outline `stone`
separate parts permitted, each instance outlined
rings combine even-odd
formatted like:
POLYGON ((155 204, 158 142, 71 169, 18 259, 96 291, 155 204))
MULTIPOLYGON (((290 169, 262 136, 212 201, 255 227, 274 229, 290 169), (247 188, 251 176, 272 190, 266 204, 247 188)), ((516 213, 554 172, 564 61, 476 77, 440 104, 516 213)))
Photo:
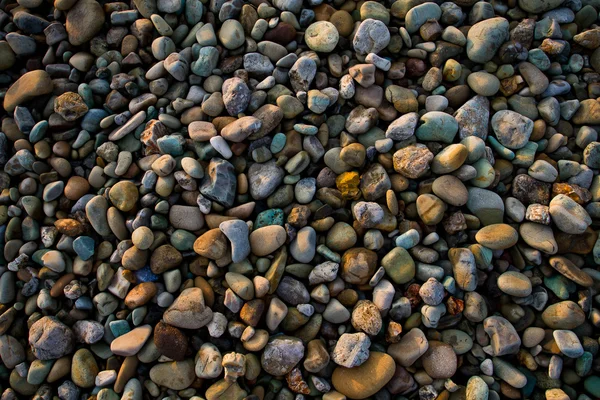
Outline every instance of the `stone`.
MULTIPOLYGON (((52 92, 53 88, 53 84, 50 75, 43 70, 35 70, 23 74, 6 92, 4 98, 4 109, 8 112, 12 112, 19 105, 29 101, 38 96, 45 95, 52 92)), ((88 0, 94 2, 93 0, 88 0)))
POLYGON ((32 325, 29 330, 29 343, 36 358, 40 360, 48 360, 57 359, 66 355, 72 352, 74 344, 74 336, 72 331, 65 325, 54 317, 45 316, 41 318, 32 325))
POLYGON ((318 52, 330 52, 334 50, 339 40, 339 34, 337 29, 331 22, 325 21, 319 21, 310 25, 305 32, 304 39, 309 48, 318 52))
POLYGON ((94 0, 86 0, 82 1, 77 1, 72 8, 70 8, 67 14, 65 27, 68 34, 69 41, 73 46, 78 46, 88 42, 101 30, 105 20, 104 12, 101 5, 94 0))
POLYGON ((365 399, 375 394, 387 384, 393 377, 396 369, 396 365, 391 357, 385 353, 377 352, 372 352, 367 361, 358 367, 354 368, 348 368, 340 366, 335 369, 332 376, 332 383, 336 390, 348 398, 357 399, 365 399))
POLYGON ((283 335, 280 335, 273 338, 268 342, 261 357, 261 364, 265 372, 274 376, 282 376, 290 372, 304 356, 304 346, 301 340, 297 338, 283 335))
POLYGON ((428 375, 432 378, 439 379, 451 378, 457 370, 457 358, 452 346, 442 342, 436 341, 429 341, 429 346, 424 355, 423 353, 422 360, 423 366, 428 375))
POLYGON ((180 294, 164 313, 163 318, 165 322, 176 327, 184 329, 198 329, 209 323, 212 318, 212 310, 206 306, 202 289, 195 287, 183 290, 180 294))

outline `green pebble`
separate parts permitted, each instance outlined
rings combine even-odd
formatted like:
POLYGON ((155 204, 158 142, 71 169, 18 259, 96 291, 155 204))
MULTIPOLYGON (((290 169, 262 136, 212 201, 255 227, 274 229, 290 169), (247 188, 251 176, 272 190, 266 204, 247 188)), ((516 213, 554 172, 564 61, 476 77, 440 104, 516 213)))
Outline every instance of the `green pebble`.
POLYGON ((254 230, 263 227, 271 225, 278 225, 283 226, 284 222, 284 215, 283 210, 279 209, 268 209, 259 213, 255 221, 254 226, 254 230))
POLYGON ((187 251, 193 249, 193 245, 196 239, 195 235, 185 230, 179 229, 173 232, 170 238, 171 243, 177 250, 182 251, 187 251))

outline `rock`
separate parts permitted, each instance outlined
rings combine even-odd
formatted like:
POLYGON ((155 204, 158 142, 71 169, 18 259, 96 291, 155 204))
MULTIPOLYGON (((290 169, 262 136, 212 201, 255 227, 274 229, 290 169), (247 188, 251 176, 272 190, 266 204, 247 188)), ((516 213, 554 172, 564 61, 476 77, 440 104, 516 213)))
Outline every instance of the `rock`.
POLYGON ((41 318, 32 325, 29 330, 29 343, 36 358, 40 360, 48 360, 57 359, 66 355, 72 352, 74 343, 74 336, 71 330, 65 325, 54 317, 45 316, 41 318))
POLYGON ((79 349, 73 356, 71 368, 71 379, 78 387, 85 388, 89 388, 94 387, 96 375, 98 376, 99 368, 93 355, 88 349, 79 349))
POLYGON ((362 21, 354 36, 353 43, 353 48, 358 54, 365 55, 372 53, 376 54, 388 46, 390 42, 390 34, 385 24, 381 21, 369 18, 362 21))
POLYGON ((553 330, 553 336, 557 346, 561 352, 568 357, 572 358, 576 358, 581 357, 584 353, 584 349, 579 339, 575 333, 569 330, 553 330))
POLYGON ((164 313, 163 318, 165 322, 176 327, 186 329, 198 329, 209 323, 212 318, 212 310, 205 305, 203 292, 202 289, 196 287, 183 290, 181 293, 164 313))
POLYGON ((240 142, 259 131, 262 126, 262 121, 252 116, 243 117, 231 123, 224 127, 221 131, 221 136, 229 141, 236 142, 240 142))
POLYGON ((366 300, 359 300, 356 304, 352 312, 352 325, 356 330, 365 332, 370 335, 376 335, 382 329, 382 318, 379 310, 373 302, 366 300))
POLYGON ((542 319, 547 326, 553 329, 574 329, 583 323, 585 319, 585 315, 579 306, 575 303, 571 301, 562 301, 549 306, 542 312, 542 319))
POLYGON ((590 217, 583 207, 582 207, 569 197, 563 194, 559 194, 550 201, 549 210, 553 222, 563 232, 576 235, 584 233, 587 228, 592 222, 590 217))
POLYGON ((508 249, 517 243, 519 236, 516 230, 508 224, 493 224, 484 227, 477 232, 476 237, 477 242, 491 249, 496 250, 508 249))
POLYGON ((269 374, 275 376, 282 376, 290 372, 293 368, 304 356, 304 346, 299 338, 282 335, 273 338, 268 342, 261 357, 261 364, 264 370, 269 374))
POLYGON ((13 369, 17 365, 25 361, 25 351, 20 343, 13 337, 9 335, 2 335, 0 338, 0 357, 5 367, 9 369, 13 369))
MULTIPOLYGON (((222 86, 223 98, 223 102, 228 113, 232 116, 236 116, 246 110, 250 101, 251 93, 244 81, 237 77, 233 77, 224 81, 222 86)), ((227 20, 233 22, 238 22, 233 20, 227 20)))
POLYGON ((255 163, 251 165, 248 171, 248 177, 250 193, 253 199, 258 200, 262 200, 270 196, 281 183, 285 174, 283 169, 277 166, 273 160, 265 163, 255 163))
POLYGON ((429 376, 435 379, 442 379, 451 378, 457 370, 457 358, 452 346, 442 342, 436 341, 429 341, 429 346, 422 358, 423 367, 429 376))
MULTIPOLYGON (((42 96, 51 93, 53 89, 53 84, 50 75, 43 70, 35 70, 23 74, 6 92, 4 98, 4 109, 8 112, 14 111, 15 107, 29 101, 38 96, 42 96)), ((88 0, 94 2, 93 0, 88 0)))
POLYGON ((418 122, 419 117, 417 113, 408 113, 400 117, 392 122, 388 127, 386 133, 386 137, 398 141, 402 141, 407 139, 413 136, 418 122))
POLYGON ((489 108, 489 101, 486 97, 478 95, 469 100, 458 109, 454 115, 454 117, 459 127, 459 137, 463 139, 471 136, 475 136, 485 140, 488 134, 489 108))
POLYGON ((406 177, 412 179, 416 179, 426 173, 429 168, 434 156, 426 146, 422 144, 418 144, 409 146, 399 150, 393 155, 393 160, 394 170, 406 177))
POLYGON ((491 347, 493 351, 493 355, 498 356, 510 354, 515 354, 518 352, 521 345, 521 340, 513 325, 509 321, 504 318, 496 316, 492 316, 485 319, 483 323, 483 328, 490 338, 491 347))
POLYGON ((232 260, 234 263, 241 262, 249 256, 251 251, 249 239, 248 240, 249 232, 248 227, 246 223, 240 220, 223 221, 219 226, 219 228, 231 243, 232 253, 232 260))
POLYGON ((520 149, 526 145, 530 137, 533 130, 533 121, 526 117, 516 112, 508 110, 501 110, 492 116, 492 127, 499 142, 510 149, 520 149))
POLYGON ((72 45, 77 46, 84 44, 92 40, 101 29, 105 21, 105 16, 101 5, 94 0, 84 0, 82 1, 77 1, 67 14, 65 27, 68 34, 69 41, 72 45))
POLYGON ((531 294, 532 288, 531 281, 524 274, 514 271, 505 271, 498 279, 498 286, 503 292, 512 296, 519 297, 526 297, 531 294))
POLYGON ((223 44, 225 48, 232 50, 237 48, 243 45, 245 40, 245 36, 243 28, 240 22, 234 19, 229 19, 224 22, 219 31, 218 35, 219 41, 223 44))
POLYGON ((131 331, 120 336, 111 342, 110 349, 113 354, 123 356, 132 356, 137 354, 142 348, 152 333, 152 327, 149 325, 144 325, 131 330, 131 331))
POLYGON ((195 368, 193 360, 188 359, 183 361, 178 361, 159 363, 151 368, 149 374, 151 380, 158 385, 174 390, 182 390, 188 388, 192 383, 196 377, 194 372, 195 368))
POLYGON ((205 175, 200 186, 200 193, 206 197, 219 203, 228 208, 232 206, 234 202, 237 185, 237 181, 232 164, 225 160, 216 157, 211 159, 205 175))
POLYGON ((285 243, 286 237, 286 233, 283 227, 276 225, 270 225, 258 229, 251 232, 249 237, 252 253, 258 256, 265 256, 271 254, 285 243))
POLYGON ((369 357, 369 349, 371 342, 368 336, 364 333, 360 332, 361 333, 349 334, 344 334, 340 336, 331 355, 331 359, 338 365, 348 368, 356 367, 366 362, 369 357))
POLYGON ((337 29, 331 22, 323 21, 319 21, 310 25, 305 31, 304 40, 311 50, 319 52, 330 52, 334 50, 339 40, 339 34, 337 29))
POLYGON ((424 333, 418 328, 413 328, 403 336, 399 343, 394 343, 388 347, 388 352, 396 362, 404 367, 409 367, 424 354, 425 354, 429 347, 429 343, 424 333))
POLYGON ((338 367, 334 370, 332 377, 332 383, 336 390, 348 398, 357 399, 364 399, 373 395, 385 386, 393 378, 396 368, 396 366, 392 358, 387 354, 379 352, 372 352, 367 361, 358 367, 354 368, 338 367))
POLYGON ((509 22, 504 18, 500 17, 486 19, 473 25, 469 31, 467 37, 466 49, 468 58, 472 61, 478 63, 484 63, 492 59, 500 47, 509 37, 509 22))

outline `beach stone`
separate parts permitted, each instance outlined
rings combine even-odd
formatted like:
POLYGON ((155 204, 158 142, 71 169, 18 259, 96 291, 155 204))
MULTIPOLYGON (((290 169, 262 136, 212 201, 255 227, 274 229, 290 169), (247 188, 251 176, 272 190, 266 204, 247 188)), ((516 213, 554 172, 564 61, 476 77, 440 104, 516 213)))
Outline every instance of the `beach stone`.
POLYGON ((477 232, 476 237, 477 242, 493 250, 500 250, 507 249, 513 246, 517 243, 519 237, 518 233, 514 228, 507 224, 492 224, 484 227, 477 232))
POLYGON ((285 243, 286 237, 285 229, 281 226, 277 225, 270 225, 258 229, 251 232, 249 238, 252 253, 258 256, 265 256, 271 254, 285 243))
POLYGON ((579 306, 571 301, 568 300, 549 305, 542 313, 542 319, 549 328, 556 329, 562 329, 567 330, 576 328, 585 321, 585 315, 579 306))
POLYGON ((519 350, 521 344, 521 340, 513 325, 509 321, 504 318, 496 316, 492 316, 485 319, 483 323, 484 330, 488 334, 493 352, 493 355, 498 356, 510 354, 516 354, 519 350))
POLYGON ((153 330, 150 325, 143 325, 132 330, 120 336, 111 342, 110 349, 113 354, 123 356, 132 356, 137 354, 142 348, 151 335, 153 330))
POLYGON ((345 334, 341 335, 331 355, 331 359, 337 364, 347 368, 352 368, 363 364, 369 357, 369 349, 371 342, 369 338, 365 333, 360 332, 353 334, 345 334))
POLYGON ((282 182, 285 174, 284 170, 278 166, 273 160, 265 163, 255 163, 251 165, 248 171, 248 180, 250 192, 253 199, 258 200, 263 200, 272 194, 282 182))
POLYGON ((250 255, 251 249, 249 239, 248 241, 249 232, 247 224, 243 221, 239 220, 223 221, 219 226, 219 228, 231 243, 232 253, 232 262, 240 262, 250 255))
POLYGON ((429 341, 429 347, 422 357, 423 367, 429 376, 435 379, 443 379, 452 377, 456 371, 457 367, 457 357, 451 345, 438 341, 429 341))
POLYGON ((394 153, 393 160, 394 170, 406 177, 412 179, 416 179, 418 178, 427 172, 434 157, 433 153, 423 144, 416 144, 399 150, 394 153))
POLYGON ((65 325, 54 317, 45 316, 34 323, 29 330, 29 343, 36 358, 40 360, 48 360, 57 359, 66 355, 72 352, 74 344, 74 335, 70 328, 65 325))
POLYGON ((340 267, 340 276, 345 282, 356 284, 366 284, 375 271, 376 267, 377 259, 376 253, 365 248, 358 247, 347 250, 343 255, 340 267))
POLYGON ((179 296, 174 301, 164 313, 163 318, 165 322, 176 327, 184 329, 198 329, 206 325, 211 321, 213 314, 211 309, 205 304, 203 289, 196 287, 183 290, 179 296))
POLYGON ((333 371, 332 380, 333 385, 338 392, 349 398, 358 399, 368 398, 376 393, 388 383, 394 375, 396 369, 396 365, 391 357, 385 353, 377 352, 371 352, 367 361, 355 368, 348 368, 340 366, 333 371))
POLYGON ((325 21, 319 21, 312 24, 306 29, 304 38, 306 43, 309 47, 311 49, 318 52, 330 52, 334 50, 339 40, 339 34, 336 28, 331 22, 325 21))
POLYGON ((211 159, 200 187, 200 193, 209 199, 217 202, 226 207, 231 207, 234 201, 237 184, 237 181, 232 164, 226 160, 225 160, 216 157, 211 159))
MULTIPOLYGON (((43 70, 35 70, 23 74, 6 92, 4 99, 4 108, 7 112, 11 112, 20 104, 30 101, 35 97, 45 95, 52 92, 53 84, 50 75, 43 70)), ((97 4, 94 0, 88 0, 91 1, 97 4)))
POLYGON ((559 194, 550 201, 549 210, 553 222, 563 232, 571 234, 582 234, 592 222, 590 217, 583 207, 566 195, 562 194, 559 194))
POLYGON ((232 50, 238 48, 244 44, 245 36, 243 27, 240 22, 234 19, 229 19, 224 22, 219 31, 218 34, 219 41, 223 44, 225 48, 232 50))
POLYGON ((151 380, 158 385, 174 390, 182 390, 189 387, 196 377, 195 374, 195 366, 193 360, 189 359, 182 361, 176 361, 161 363, 154 366, 150 369, 149 375, 151 380))
POLYGON ((501 110, 492 116, 492 127, 499 142, 503 145, 510 149, 520 149, 526 145, 530 137, 533 130, 533 121, 526 117, 516 112, 508 110, 501 110))
POLYGON ((2 335, 0 338, 0 357, 5 367, 9 369, 13 369, 17 365, 24 361, 25 361, 25 352, 22 345, 13 337, 9 335, 2 335))
POLYGON ((532 288, 531 281, 523 274, 518 272, 512 271, 507 271, 502 274, 498 279, 498 286, 503 292, 512 296, 521 297, 526 297, 531 294, 532 288))
POLYGON ((358 54, 365 55, 372 53, 377 54, 389 44, 390 40, 390 34, 385 24, 381 21, 369 18, 362 21, 354 36, 353 43, 353 48, 358 54))
POLYGON ((72 8, 70 8, 67 14, 65 27, 68 34, 69 41, 73 46, 78 46, 88 42, 101 30, 105 20, 104 12, 100 4, 93 0, 86 0, 82 1, 77 1, 72 8))
POLYGON ((583 271, 567 258, 563 256, 550 257, 549 262, 550 266, 556 270, 562 275, 579 285, 586 287, 591 287, 593 284, 593 280, 587 273, 583 271))
POLYGON ((472 61, 478 63, 484 63, 492 59, 500 47, 509 37, 509 22, 504 18, 500 17, 486 19, 473 25, 467 35, 466 49, 468 58, 472 61))
POLYGON ((489 100, 484 96, 478 95, 467 101, 458 109, 454 115, 454 117, 459 127, 459 138, 464 139, 471 136, 475 136, 485 140, 488 134, 489 108, 489 100))
POLYGON ((409 367, 424 354, 425 354, 429 347, 429 343, 424 333, 418 328, 413 328, 401 338, 400 342, 392 344, 388 347, 388 352, 398 364, 404 367, 409 367))
POLYGON ((582 356, 584 352, 584 349, 579 339, 575 333, 569 330, 553 330, 553 336, 557 346, 561 352, 568 357, 573 358, 577 358, 582 356))
POLYGON ((265 348, 261 357, 261 364, 264 370, 271 375, 276 376, 282 376, 290 372, 293 368, 304 356, 304 346, 301 340, 298 338, 282 335, 270 339, 265 348))

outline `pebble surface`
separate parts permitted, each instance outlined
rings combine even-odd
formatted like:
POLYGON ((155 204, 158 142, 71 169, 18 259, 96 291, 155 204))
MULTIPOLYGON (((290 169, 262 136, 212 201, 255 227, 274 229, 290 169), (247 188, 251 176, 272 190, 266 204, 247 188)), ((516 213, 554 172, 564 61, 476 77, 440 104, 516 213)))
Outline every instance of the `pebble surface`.
POLYGON ((598 0, 390 1, 314 0, 134 0, 126 3, 89 0, 20 0, 0 3, 0 400, 155 399, 226 400, 337 400, 352 399, 487 400, 506 399, 587 400, 600 398, 600 238, 600 25, 598 0))

